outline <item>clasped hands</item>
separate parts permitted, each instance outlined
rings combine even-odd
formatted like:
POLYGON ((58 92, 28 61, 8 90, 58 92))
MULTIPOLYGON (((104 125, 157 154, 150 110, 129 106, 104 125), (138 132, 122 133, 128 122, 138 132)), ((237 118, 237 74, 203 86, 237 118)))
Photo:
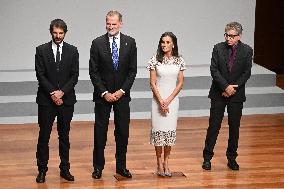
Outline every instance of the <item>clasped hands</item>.
POLYGON ((50 94, 53 101, 57 106, 59 106, 63 104, 63 102, 62 98, 64 94, 64 92, 60 90, 57 90, 50 93, 50 94))
POLYGON ((124 93, 120 90, 115 91, 117 92, 111 93, 108 92, 103 96, 106 101, 109 102, 113 102, 117 101, 122 97, 124 93))
POLYGON ((222 94, 222 96, 227 97, 229 97, 235 94, 236 92, 236 87, 237 89, 238 85, 229 85, 222 94))
POLYGON ((167 113, 169 113, 169 107, 170 101, 167 99, 163 100, 162 100, 159 102, 160 106, 160 113, 164 116, 166 116, 167 113))

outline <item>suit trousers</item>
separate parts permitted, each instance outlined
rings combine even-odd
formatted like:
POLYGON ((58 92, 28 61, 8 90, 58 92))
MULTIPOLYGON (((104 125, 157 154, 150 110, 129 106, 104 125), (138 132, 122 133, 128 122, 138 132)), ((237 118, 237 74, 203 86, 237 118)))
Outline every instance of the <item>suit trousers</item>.
POLYGON ((57 127, 59 143, 59 154, 61 162, 59 166, 61 170, 70 170, 69 155, 70 144, 69 139, 70 123, 72 119, 74 110, 74 105, 68 106, 64 105, 58 106, 55 105, 49 106, 38 105, 38 122, 40 130, 39 131, 37 150, 36 154, 38 170, 44 172, 48 170, 47 166, 49 158, 49 141, 52 128, 56 115, 57 117, 57 127))
POLYGON ((93 162, 93 167, 102 170, 104 169, 105 162, 104 151, 106 145, 108 128, 111 109, 113 106, 115 128, 114 133, 116 145, 116 152, 115 156, 116 160, 116 169, 122 169, 126 168, 126 157, 127 149, 129 134, 130 110, 129 103, 128 101, 123 101, 123 98, 118 101, 113 103, 104 102, 100 103, 95 103, 95 114, 94 135, 94 139, 93 162))
POLYGON ((230 102, 229 100, 225 101, 217 101, 211 100, 210 116, 209 121, 209 126, 207 130, 206 140, 205 141, 205 146, 203 152, 203 156, 204 160, 211 160, 214 154, 213 150, 218 136, 221 125, 223 119, 226 106, 227 106, 228 119, 229 131, 228 147, 227 148, 226 155, 228 160, 235 160, 238 154, 237 153, 239 134, 240 121, 241 119, 243 106, 243 102, 230 102))

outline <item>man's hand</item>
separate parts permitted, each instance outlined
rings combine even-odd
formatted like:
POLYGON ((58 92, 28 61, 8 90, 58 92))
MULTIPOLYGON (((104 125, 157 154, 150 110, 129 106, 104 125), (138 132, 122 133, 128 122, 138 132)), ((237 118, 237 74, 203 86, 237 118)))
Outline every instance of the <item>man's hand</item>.
POLYGON ((64 92, 60 90, 55 90, 57 91, 54 91, 50 93, 51 95, 57 97, 55 98, 61 99, 63 97, 64 93, 64 92))
MULTIPOLYGON (((238 87, 238 85, 229 85, 225 90, 225 91, 228 96, 228 97, 234 95, 236 93, 236 89, 234 89, 238 87)), ((223 96, 223 93, 222 94, 223 96)))
POLYGON ((223 91, 222 96, 226 97, 230 97, 225 91, 224 93, 223 91))
POLYGON ((229 85, 222 94, 222 96, 226 97, 227 98, 235 94, 236 93, 236 89, 234 89, 238 87, 238 85, 229 85))
POLYGON ((51 95, 51 97, 54 103, 59 106, 63 104, 63 100, 60 98, 56 98, 56 96, 55 95, 51 95))
POLYGON ((55 104, 59 106, 63 104, 63 100, 61 99, 59 99, 53 102, 57 103, 55 104))
POLYGON ((102 97, 108 102, 112 102, 116 101, 116 96, 115 98, 114 94, 107 92, 109 93, 107 93, 102 97))
POLYGON ((114 94, 113 92, 114 97, 115 95, 116 101, 120 99, 124 94, 121 90, 117 90, 114 94))

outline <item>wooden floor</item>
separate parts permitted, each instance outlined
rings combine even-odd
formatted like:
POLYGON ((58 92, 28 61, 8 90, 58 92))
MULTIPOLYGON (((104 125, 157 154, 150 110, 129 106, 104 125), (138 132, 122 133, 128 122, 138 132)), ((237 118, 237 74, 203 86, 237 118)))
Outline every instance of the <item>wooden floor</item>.
POLYGON ((240 171, 232 171, 227 168, 225 153, 227 144, 228 128, 225 119, 215 148, 215 155, 212 161, 212 171, 203 171, 201 167, 202 160, 202 151, 208 123, 208 117, 196 118, 183 118, 179 120, 177 132, 177 144, 173 149, 170 161, 170 169, 175 172, 183 172, 186 177, 178 176, 170 178, 159 178, 152 174, 156 167, 154 149, 148 142, 150 127, 150 120, 132 120, 130 134, 128 156, 128 168, 133 172, 133 179, 118 181, 114 178, 115 165, 114 156, 115 146, 113 134, 113 122, 109 127, 107 147, 105 151, 106 157, 106 166, 101 180, 95 180, 91 179, 92 167, 93 123, 89 122, 73 122, 70 135, 71 143, 71 171, 75 177, 75 183, 69 183, 59 177, 59 168, 58 147, 56 126, 53 130, 50 143, 50 153, 49 170, 44 184, 36 184, 35 179, 37 172, 35 157, 38 129, 37 124, 15 125, 0 125, 0 189, 53 189, 62 188, 66 189, 121 188, 141 189, 168 188, 257 188, 284 188, 284 113, 274 115, 265 115, 243 116, 240 135, 239 154, 238 160, 240 167, 240 171))

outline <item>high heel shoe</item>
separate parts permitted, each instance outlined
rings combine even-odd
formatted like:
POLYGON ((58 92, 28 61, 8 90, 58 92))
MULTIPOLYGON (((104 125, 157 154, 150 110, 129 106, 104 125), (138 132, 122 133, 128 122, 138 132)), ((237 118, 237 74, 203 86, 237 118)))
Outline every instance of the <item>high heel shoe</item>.
POLYGON ((172 173, 170 171, 166 171, 165 170, 164 175, 168 177, 172 177, 172 173))
POLYGON ((164 177, 165 175, 165 173, 161 171, 159 171, 158 167, 155 173, 157 176, 164 177))
POLYGON ((171 177, 172 177, 172 174, 170 170, 168 169, 167 171, 165 168, 165 164, 163 164, 164 172, 164 176, 171 177))

